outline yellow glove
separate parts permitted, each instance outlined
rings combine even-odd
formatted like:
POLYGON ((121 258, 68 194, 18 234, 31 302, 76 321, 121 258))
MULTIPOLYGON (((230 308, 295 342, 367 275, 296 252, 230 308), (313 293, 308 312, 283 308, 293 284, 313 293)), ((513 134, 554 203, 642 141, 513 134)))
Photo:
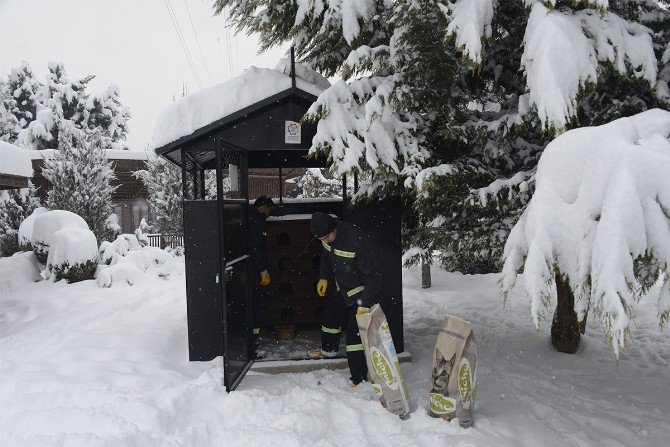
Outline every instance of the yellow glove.
POLYGON ((328 285, 328 281, 324 279, 320 279, 317 285, 317 292, 320 297, 324 297, 326 294, 327 289, 328 285))
POLYGON ((261 278, 260 283, 261 286, 267 286, 270 282, 271 281, 270 276, 267 270, 265 270, 260 273, 261 278))
POLYGON ((357 315, 360 315, 370 313, 370 308, 362 307, 358 307, 357 311, 357 315))

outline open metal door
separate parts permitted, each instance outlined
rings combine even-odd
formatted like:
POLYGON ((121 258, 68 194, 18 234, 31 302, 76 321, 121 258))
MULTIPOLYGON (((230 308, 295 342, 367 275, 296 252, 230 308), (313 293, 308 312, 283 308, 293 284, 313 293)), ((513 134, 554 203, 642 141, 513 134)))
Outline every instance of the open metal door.
POLYGON ((358 203, 350 207, 345 205, 345 220, 357 225, 369 235, 378 257, 378 262, 382 277, 382 289, 379 298, 379 302, 388 320, 397 353, 404 351, 402 291, 402 258, 401 235, 401 203, 399 198, 394 197, 379 201, 364 203, 358 203))
POLYGON ((189 361, 204 361, 211 360, 223 354, 223 312, 221 284, 218 280, 221 269, 221 263, 219 247, 219 228, 217 216, 217 202, 213 200, 193 200, 189 198, 183 201, 185 260, 189 354, 189 361))
POLYGON ((251 290, 250 275, 251 261, 247 236, 248 228, 248 203, 246 153, 237 150, 221 147, 217 152, 217 190, 219 219, 223 224, 221 228, 221 250, 224 260, 222 264, 223 292, 223 338, 224 384, 227 391, 232 391, 238 386, 253 362, 253 341, 251 323, 251 290))

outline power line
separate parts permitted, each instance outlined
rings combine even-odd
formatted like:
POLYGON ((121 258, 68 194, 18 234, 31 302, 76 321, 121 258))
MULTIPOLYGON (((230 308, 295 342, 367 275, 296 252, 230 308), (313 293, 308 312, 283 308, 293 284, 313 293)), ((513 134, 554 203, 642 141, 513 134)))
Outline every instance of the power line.
POLYGON ((232 54, 230 40, 230 35, 228 25, 228 11, 224 9, 224 23, 226 42, 226 46, 228 57, 229 71, 231 79, 234 76, 233 71, 232 54))
POLYGON ((177 34, 178 39, 186 56, 188 62, 192 72, 197 82, 199 87, 202 88, 202 84, 201 82, 194 64, 189 52, 185 41, 177 20, 172 6, 169 0, 164 0, 167 9, 172 21, 174 27, 177 34))
POLYGON ((193 22, 189 7, 188 8, 187 0, 184 0, 184 2, 193 31, 199 51, 201 56, 202 62, 205 68, 210 85, 212 84, 212 80, 205 60, 202 48, 200 44, 197 32, 193 22))

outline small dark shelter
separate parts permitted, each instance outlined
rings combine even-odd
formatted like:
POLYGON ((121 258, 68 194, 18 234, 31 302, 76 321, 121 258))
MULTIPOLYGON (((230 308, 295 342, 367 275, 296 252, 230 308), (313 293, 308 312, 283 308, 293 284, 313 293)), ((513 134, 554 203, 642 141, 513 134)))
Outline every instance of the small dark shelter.
MULTIPOLYGON (((282 168, 307 167, 326 167, 326 159, 306 157, 317 128, 315 124, 299 123, 320 90, 296 73, 296 65, 292 61, 285 72, 253 68, 233 80, 183 99, 184 103, 171 106, 160 117, 155 138, 159 143, 156 152, 182 169, 185 260, 190 361, 210 360, 222 354, 224 363, 224 383, 228 391, 237 386, 254 361, 254 353, 251 320, 252 281, 259 281, 251 273, 248 237, 248 214, 254 198, 248 195, 248 170, 255 168, 276 168, 281 182, 282 168), (251 104, 241 103, 225 116, 209 115, 201 109, 222 98, 245 96, 246 92, 230 91, 235 88, 259 89, 264 96, 251 104), (174 132, 169 124, 191 119, 189 110, 196 110, 202 120, 179 135, 162 138, 161 131, 174 132), (216 194, 206 185, 216 179, 216 194), (260 75, 255 83, 250 81, 254 74, 260 75)), ((301 327, 319 327, 323 299, 316 294, 320 245, 309 233, 309 217, 316 211, 328 212, 357 224, 369 233, 378 251, 383 277, 383 290, 379 300, 388 318, 397 351, 404 352, 400 223, 400 200, 394 199, 352 206, 346 195, 346 178, 343 178, 343 199, 279 199, 274 213, 277 217, 267 221, 272 283, 264 322, 268 327, 289 320, 301 327)), ((288 354, 285 360, 296 359, 288 354)))

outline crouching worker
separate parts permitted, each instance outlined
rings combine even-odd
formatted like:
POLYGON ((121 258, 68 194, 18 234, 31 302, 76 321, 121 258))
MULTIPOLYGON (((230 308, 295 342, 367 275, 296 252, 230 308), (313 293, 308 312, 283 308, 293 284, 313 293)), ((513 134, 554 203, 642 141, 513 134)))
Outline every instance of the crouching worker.
POLYGON ((252 301, 254 345, 257 357, 261 356, 258 351, 259 343, 258 336, 260 332, 260 322, 264 308, 264 302, 269 291, 270 277, 268 270, 268 255, 265 224, 267 218, 270 217, 274 207, 274 202, 266 196, 261 196, 254 203, 253 208, 249 213, 249 227, 250 249, 251 257, 253 265, 253 290, 252 301))
POLYGON ((311 229, 314 236, 321 240, 323 247, 320 264, 320 279, 317 285, 317 293, 322 297, 328 296, 322 319, 321 349, 311 349, 307 355, 312 358, 334 357, 338 352, 342 328, 346 329, 346 352, 352 383, 355 385, 367 379, 367 368, 362 344, 356 319, 357 310, 359 306, 371 307, 376 301, 381 288, 381 277, 375 252, 367 234, 354 224, 337 220, 328 214, 316 213, 311 218, 311 229))

